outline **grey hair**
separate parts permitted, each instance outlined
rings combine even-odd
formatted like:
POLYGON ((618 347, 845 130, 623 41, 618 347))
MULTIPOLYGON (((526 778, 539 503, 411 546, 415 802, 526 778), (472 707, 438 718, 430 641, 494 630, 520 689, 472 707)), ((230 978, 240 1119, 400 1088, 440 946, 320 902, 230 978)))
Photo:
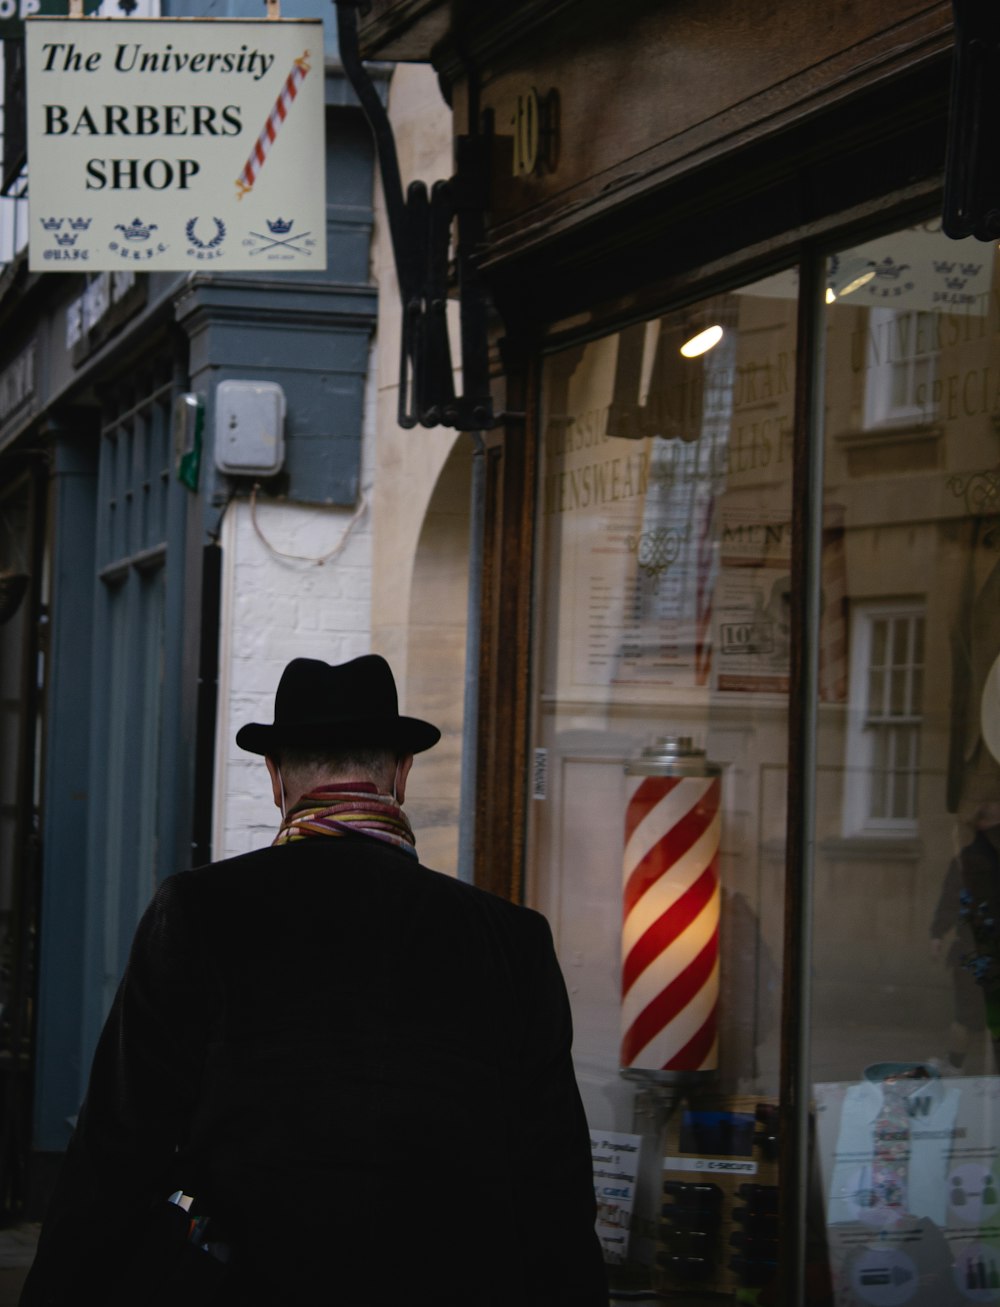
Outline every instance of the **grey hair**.
POLYGON ((289 788, 307 789, 326 780, 367 780, 379 784, 387 784, 395 770, 399 755, 395 750, 384 746, 355 745, 339 748, 324 746, 288 744, 281 747, 275 758, 289 788))

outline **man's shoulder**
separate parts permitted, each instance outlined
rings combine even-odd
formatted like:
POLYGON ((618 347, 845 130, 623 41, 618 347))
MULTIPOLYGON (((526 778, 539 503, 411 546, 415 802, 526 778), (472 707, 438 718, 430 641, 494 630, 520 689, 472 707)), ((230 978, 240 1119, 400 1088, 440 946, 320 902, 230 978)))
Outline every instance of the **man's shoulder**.
POLYGON ((430 917, 441 925, 478 940, 487 948, 497 947, 502 953, 517 956, 530 971, 554 950, 551 931, 547 920, 540 912, 448 875, 421 867, 427 878, 424 905, 430 907, 430 917))
POLYGON ((548 925, 542 914, 526 906, 512 901, 476 885, 419 864, 419 869, 435 892, 465 904, 471 909, 522 924, 532 924, 548 929, 548 925))
POLYGON ((232 882, 240 882, 275 864, 274 855, 279 851, 271 845, 261 848, 208 863, 201 864, 176 871, 165 879, 160 886, 160 893, 195 894, 232 882))
POLYGON ((317 839, 267 847, 176 873, 165 882, 160 892, 193 903, 255 899, 265 902, 273 895, 283 896, 298 876, 309 877, 318 897, 322 898, 324 886, 337 885, 338 900, 363 899, 367 892, 390 893, 397 901, 411 904, 413 909, 477 922, 487 929, 547 941, 550 937, 548 923, 541 913, 419 862, 387 845, 365 839, 317 839))

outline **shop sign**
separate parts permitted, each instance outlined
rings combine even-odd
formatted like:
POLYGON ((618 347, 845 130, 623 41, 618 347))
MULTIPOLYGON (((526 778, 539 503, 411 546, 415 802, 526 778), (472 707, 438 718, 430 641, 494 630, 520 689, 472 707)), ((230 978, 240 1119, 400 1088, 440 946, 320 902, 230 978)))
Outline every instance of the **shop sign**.
POLYGON ((872 1063, 859 1081, 814 1084, 816 1137, 816 1188, 822 1192, 827 1224, 826 1241, 834 1300, 845 1307, 930 1303, 996 1303, 1000 1298, 1000 1195, 996 1123, 1000 1100, 1000 1080, 996 1075, 943 1078, 933 1063, 872 1063))
MULTIPOLYGON (((938 218, 831 255, 827 264, 827 304, 958 315, 964 320, 988 317, 993 299, 992 282, 995 246, 968 242, 942 246, 942 221, 938 218)), ((796 298, 799 289, 797 269, 787 269, 753 285, 753 295, 785 300, 796 298)), ((878 343, 873 342, 871 362, 877 364, 880 356, 878 343)))
POLYGON ((323 29, 321 20, 223 20, 171 19, 118 21, 34 18, 27 24, 28 154, 31 171, 29 265, 33 271, 284 270, 326 268, 324 154, 323 29))
POLYGON ((35 343, 32 342, 16 356, 0 373, 0 424, 4 423, 11 414, 35 394, 35 343))
POLYGON ((42 0, 0 0, 0 39, 16 39, 23 36, 25 19, 40 12, 42 0))
MULTIPOLYGON (((24 39, 25 21, 35 15, 61 17, 68 16, 69 0, 0 0, 0 39, 24 39)), ((120 17, 124 18, 155 17, 159 16, 159 0, 83 0, 84 13, 88 16, 97 14, 103 17, 120 17)))
POLYGON ((633 1226, 636 1193, 638 1184, 642 1136, 610 1131, 597 1132, 591 1130, 590 1135, 597 1216, 596 1227, 606 1263, 623 1264, 628 1260, 630 1235, 633 1226))
MULTIPOLYGON (((68 0, 64 0, 60 9, 58 0, 0 0, 0 40, 23 39, 26 19, 39 14, 67 14, 68 0)), ((99 9, 100 0, 85 0, 85 11, 89 14, 99 9)))

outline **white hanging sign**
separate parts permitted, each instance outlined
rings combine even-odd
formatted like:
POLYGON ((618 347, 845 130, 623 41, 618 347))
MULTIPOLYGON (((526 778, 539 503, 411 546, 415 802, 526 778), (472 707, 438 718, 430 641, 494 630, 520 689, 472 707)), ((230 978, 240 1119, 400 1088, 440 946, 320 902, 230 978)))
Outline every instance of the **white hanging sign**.
POLYGON ((323 23, 319 20, 132 19, 127 26, 116 20, 32 18, 27 24, 28 152, 30 175, 29 267, 32 271, 185 270, 300 270, 326 268, 323 23))

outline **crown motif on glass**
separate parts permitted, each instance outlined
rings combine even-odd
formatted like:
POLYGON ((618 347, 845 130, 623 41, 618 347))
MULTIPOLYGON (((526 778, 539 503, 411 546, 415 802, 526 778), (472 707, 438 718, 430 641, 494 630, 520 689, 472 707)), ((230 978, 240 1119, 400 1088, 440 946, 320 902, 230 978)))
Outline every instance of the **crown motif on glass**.
POLYGON ((272 234, 279 235, 284 235, 291 231, 294 220, 284 220, 279 217, 274 220, 266 220, 268 228, 272 234))
POLYGON ((61 227, 63 222, 63 218, 42 218, 41 221, 44 229, 50 231, 58 231, 61 227))
POLYGON ((62 246, 74 246, 78 238, 76 234, 71 232, 56 234, 56 243, 62 246))
POLYGON ((888 255, 882 262, 876 265, 876 276, 880 279, 895 281, 911 266, 907 264, 898 264, 888 255))
POLYGON ((954 261, 942 260, 935 260, 933 264, 935 271, 942 275, 950 275, 958 269, 961 275, 966 278, 976 276, 981 270, 982 264, 958 263, 954 261))
POLYGON ((71 218, 69 221, 71 229, 75 231, 87 231, 92 220, 91 218, 71 218))

